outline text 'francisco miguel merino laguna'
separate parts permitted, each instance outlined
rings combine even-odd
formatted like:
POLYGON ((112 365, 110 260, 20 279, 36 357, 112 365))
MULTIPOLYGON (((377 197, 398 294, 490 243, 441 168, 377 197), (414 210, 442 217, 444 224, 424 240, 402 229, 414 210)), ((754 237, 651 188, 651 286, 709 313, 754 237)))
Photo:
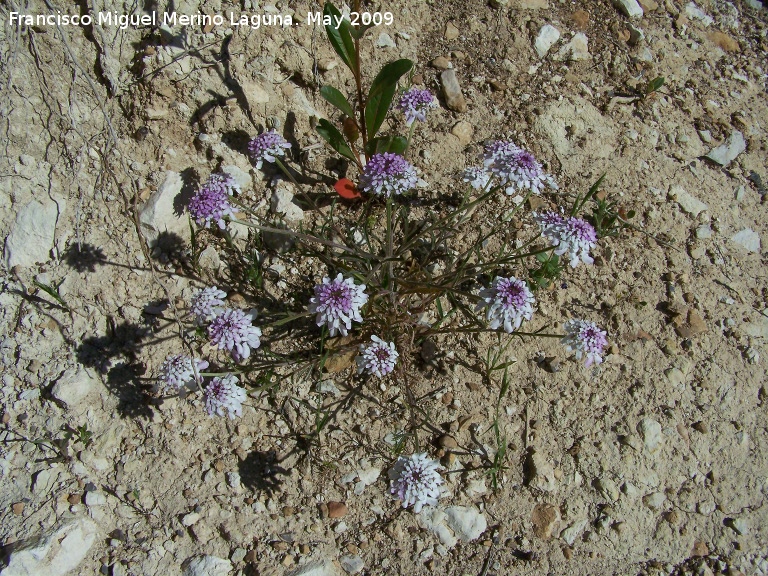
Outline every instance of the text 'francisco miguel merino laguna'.
MULTIPOLYGON (((57 14, 25 14, 17 12, 9 12, 9 24, 29 26, 88 26, 94 24, 101 26, 116 26, 122 29, 144 26, 222 26, 226 23, 233 27, 238 26, 248 26, 255 29, 265 26, 275 26, 288 27, 298 23, 291 14, 244 14, 236 15, 230 11, 228 22, 221 14, 211 15, 199 13, 190 15, 173 12, 163 12, 159 17, 157 12, 145 14, 120 14, 116 12, 103 12, 83 14, 64 14, 57 10, 57 14)), ((394 19, 392 12, 351 12, 348 19, 353 26, 362 25, 368 26, 391 25, 394 19)), ((308 12, 305 20, 307 25, 332 26, 338 30, 345 17, 340 17, 325 15, 320 12, 308 12)))

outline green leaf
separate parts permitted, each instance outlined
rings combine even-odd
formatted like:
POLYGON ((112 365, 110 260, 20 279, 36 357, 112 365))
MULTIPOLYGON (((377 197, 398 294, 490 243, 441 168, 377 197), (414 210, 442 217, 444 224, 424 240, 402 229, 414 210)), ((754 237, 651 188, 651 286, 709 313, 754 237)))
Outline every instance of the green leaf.
POLYGON ((370 156, 374 154, 388 152, 402 155, 407 147, 408 143, 407 138, 400 136, 385 136, 383 137, 379 137, 369 141, 366 151, 367 155, 370 156))
POLYGON ((374 27, 375 25, 371 23, 367 25, 360 25, 356 28, 351 26, 349 30, 353 38, 357 39, 361 39, 367 31, 369 29, 374 27))
POLYGON ((407 59, 401 59, 385 65, 373 81, 366 104, 365 113, 366 126, 369 139, 373 138, 386 118, 400 78, 412 68, 413 62, 407 59))
POLYGON ((318 123, 316 130, 320 136, 328 142, 334 150, 335 150, 340 154, 354 161, 356 160, 352 151, 345 141, 340 131, 327 120, 322 118, 318 123))
POLYGON ((351 105, 345 97, 340 91, 329 85, 325 85, 320 89, 320 93, 323 98, 349 117, 354 118, 354 113, 351 105))
POLYGON ((356 69, 357 56, 354 43, 350 31, 350 23, 348 19, 344 19, 337 30, 334 23, 341 19, 341 14, 332 3, 326 3, 323 12, 323 16, 330 16, 332 20, 332 24, 325 26, 325 30, 334 49, 341 59, 354 73, 356 69))
POLYGON ((646 89, 646 96, 660 89, 664 85, 665 81, 665 77, 658 77, 648 82, 646 89))
POLYGON ((575 216, 580 209, 596 194, 600 186, 606 175, 604 172, 600 177, 591 187, 582 200, 578 195, 571 212, 571 216, 575 216))
POLYGON ((403 155, 408 145, 408 142, 406 138, 402 136, 396 136, 391 138, 388 147, 387 152, 403 155))
POLYGON ((33 284, 45 292, 49 295, 55 300, 64 308, 68 310, 70 309, 59 293, 59 286, 53 287, 44 283, 38 282, 37 280, 33 280, 33 284))

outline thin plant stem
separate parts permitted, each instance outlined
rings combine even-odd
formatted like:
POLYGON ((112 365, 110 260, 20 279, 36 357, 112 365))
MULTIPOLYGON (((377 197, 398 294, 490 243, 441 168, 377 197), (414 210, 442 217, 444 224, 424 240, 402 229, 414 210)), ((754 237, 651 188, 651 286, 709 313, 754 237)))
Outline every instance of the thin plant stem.
MULTIPOLYGON (((367 157, 367 143, 368 141, 367 128, 365 120, 365 104, 362 87, 362 77, 360 65, 360 50, 359 39, 356 35, 354 39, 355 51, 355 65, 354 76, 356 84, 358 102, 360 118, 360 131, 363 142, 363 154, 367 157)), ((355 11, 360 12, 360 0, 355 0, 355 11)))
POLYGON ((279 158, 275 157, 275 162, 274 162, 289 179, 289 180, 299 188, 302 187, 288 169, 279 158))
POLYGON ((410 148, 412 138, 414 134, 416 125, 415 121, 411 124, 410 128, 406 146, 404 152, 404 156, 406 156, 410 148))
POLYGON ((393 298, 395 289, 394 280, 394 272, 392 259, 393 257, 393 246, 392 213, 392 200, 391 196, 388 196, 386 202, 386 242, 387 274, 390 286, 393 292, 393 298))
POLYGON ((313 236, 300 233, 290 230, 264 226, 241 220, 230 218, 229 221, 235 223, 247 226, 260 231, 291 236, 297 239, 306 242, 313 242, 327 246, 336 249, 351 253, 361 258, 373 258, 374 255, 358 251, 353 248, 313 236))

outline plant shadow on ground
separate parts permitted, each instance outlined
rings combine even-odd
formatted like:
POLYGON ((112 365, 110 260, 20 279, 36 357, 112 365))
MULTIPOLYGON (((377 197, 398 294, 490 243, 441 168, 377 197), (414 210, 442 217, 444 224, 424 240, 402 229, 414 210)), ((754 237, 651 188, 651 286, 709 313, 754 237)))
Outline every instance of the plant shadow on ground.
POLYGON ((153 406, 157 401, 151 394, 153 387, 151 379, 144 377, 146 366, 138 360, 138 353, 141 348, 155 345, 162 340, 167 339, 150 338, 151 331, 149 327, 129 322, 115 323, 110 317, 106 335, 88 337, 82 340, 76 351, 78 361, 85 366, 96 369, 106 376, 106 387, 118 400, 117 410, 123 418, 139 418, 150 419, 153 414, 153 406))
POLYGON ((280 487, 282 482, 280 477, 286 477, 290 475, 287 469, 280 466, 281 462, 285 459, 278 459, 276 451, 253 451, 244 459, 240 460, 238 466, 241 482, 246 488, 257 492, 264 492, 270 495, 274 494, 280 487))
POLYGON ((182 187, 180 192, 173 199, 173 206, 174 214, 181 219, 187 217, 186 208, 200 185, 199 178, 196 172, 193 168, 185 168, 180 174, 182 181, 182 187))
POLYGON ((64 251, 63 259, 66 264, 78 272, 96 272, 96 267, 107 263, 106 256, 101 248, 88 243, 72 243, 64 251))

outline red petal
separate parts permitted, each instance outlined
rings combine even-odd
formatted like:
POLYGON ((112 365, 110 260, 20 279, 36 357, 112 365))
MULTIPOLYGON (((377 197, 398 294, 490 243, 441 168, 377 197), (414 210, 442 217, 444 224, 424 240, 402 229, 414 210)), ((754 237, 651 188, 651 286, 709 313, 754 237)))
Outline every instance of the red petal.
POLYGON ((335 183, 334 186, 335 189, 342 198, 349 199, 353 199, 361 197, 361 195, 357 190, 354 183, 350 180, 346 178, 342 178, 335 183))

